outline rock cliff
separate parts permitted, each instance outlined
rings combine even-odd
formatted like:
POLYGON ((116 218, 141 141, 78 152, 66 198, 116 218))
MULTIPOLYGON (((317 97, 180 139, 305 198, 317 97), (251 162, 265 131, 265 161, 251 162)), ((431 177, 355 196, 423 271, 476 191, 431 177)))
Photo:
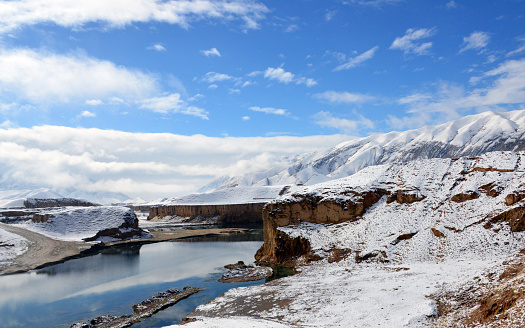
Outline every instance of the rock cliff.
POLYGON ((262 210, 264 206, 264 203, 249 203, 245 204, 206 205, 176 205, 154 206, 150 207, 150 213, 147 220, 157 220, 168 217, 175 216, 189 218, 195 218, 199 217, 204 218, 212 218, 216 219, 217 223, 262 223, 262 210))
POLYGON ((525 186, 525 152, 492 152, 476 158, 436 159, 415 161, 403 164, 390 164, 366 168, 350 177, 307 187, 290 188, 287 193, 266 205, 263 210, 264 234, 264 243, 256 256, 258 263, 266 265, 293 265, 319 259, 353 255, 356 262, 365 261, 400 262, 405 260, 436 259, 455 256, 464 251, 476 253, 481 256, 483 252, 499 252, 503 249, 514 250, 524 237, 522 233, 525 229, 525 203, 521 200, 525 186))

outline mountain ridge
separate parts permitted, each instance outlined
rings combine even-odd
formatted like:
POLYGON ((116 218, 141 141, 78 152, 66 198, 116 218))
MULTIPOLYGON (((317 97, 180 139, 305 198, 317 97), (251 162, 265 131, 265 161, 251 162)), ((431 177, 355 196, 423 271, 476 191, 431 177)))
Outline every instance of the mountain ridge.
POLYGON ((383 134, 379 134, 347 141, 325 151, 306 154, 289 166, 280 170, 268 170, 266 175, 261 172, 235 177, 221 178, 225 183, 219 186, 217 190, 235 187, 256 185, 261 186, 295 184, 309 185, 349 176, 368 166, 398 162, 407 162, 418 159, 439 158, 451 158, 467 156, 479 156, 490 151, 516 151, 525 150, 525 109, 511 112, 486 112, 461 118, 447 123, 401 132, 395 131, 383 134))

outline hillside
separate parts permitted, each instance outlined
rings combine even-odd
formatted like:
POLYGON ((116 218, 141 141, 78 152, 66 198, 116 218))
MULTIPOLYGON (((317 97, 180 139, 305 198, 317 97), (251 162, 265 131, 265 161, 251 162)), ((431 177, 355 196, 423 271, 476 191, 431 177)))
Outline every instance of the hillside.
POLYGON ((525 110, 504 113, 488 112, 466 117, 440 125, 428 126, 415 130, 373 135, 368 137, 350 140, 328 150, 304 155, 288 167, 237 177, 220 178, 223 184, 219 186, 215 183, 209 184, 220 189, 232 187, 256 185, 262 186, 271 185, 303 184, 308 185, 345 177, 353 174, 366 167, 375 165, 431 158, 452 158, 466 156, 478 156, 489 151, 514 151, 525 150, 525 110))
MULTIPOLYGON (((268 325, 277 322, 291 326, 342 327, 432 327, 438 322, 446 322, 447 312, 443 306, 460 306, 453 301, 469 298, 461 309, 453 309, 452 314, 461 313, 465 321, 464 327, 479 327, 482 323, 470 315, 484 299, 481 286, 498 290, 498 276, 513 264, 522 263, 525 244, 525 152, 501 152, 497 151, 474 157, 431 159, 369 167, 349 177, 311 186, 296 186, 266 206, 263 213, 265 242, 257 254, 258 263, 295 266, 299 274, 263 285, 229 291, 219 298, 199 308, 190 316, 200 320, 187 327, 213 326, 215 316, 243 320, 252 316, 268 325), (473 289, 482 291, 476 294, 467 294, 473 289)), ((484 311, 481 316, 488 327, 508 313, 523 315, 519 307, 525 300, 521 292, 525 285, 518 280, 507 286, 505 295, 514 297, 511 303, 504 303, 505 297, 494 298, 487 308, 502 308, 496 312, 484 311)), ((505 327, 516 327, 510 319, 505 327)))

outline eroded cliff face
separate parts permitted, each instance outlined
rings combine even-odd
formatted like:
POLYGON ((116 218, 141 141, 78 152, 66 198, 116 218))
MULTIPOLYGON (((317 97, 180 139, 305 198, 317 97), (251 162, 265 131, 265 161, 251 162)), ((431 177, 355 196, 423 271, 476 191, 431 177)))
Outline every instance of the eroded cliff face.
MULTIPOLYGON (((376 203, 384 196, 392 196, 389 192, 383 189, 375 189, 361 193, 351 190, 347 191, 353 195, 354 200, 348 199, 344 200, 326 199, 320 196, 293 194, 294 201, 280 201, 269 203, 264 206, 262 215, 263 221, 263 227, 264 243, 255 256, 258 264, 263 265, 279 265, 292 267, 298 264, 302 264, 318 257, 310 253, 311 249, 308 239, 300 238, 292 238, 276 228, 291 225, 298 225, 304 222, 314 223, 333 224, 356 220, 362 217, 365 211, 376 203)), ((403 202, 410 197, 402 191, 398 191, 393 201, 403 202)))
POLYGON ((351 177, 308 187, 295 187, 263 208, 264 244, 256 254, 257 263, 264 265, 283 265, 292 266, 323 258, 330 258, 342 252, 347 257, 355 257, 355 261, 402 261, 407 258, 420 259, 438 259, 457 255, 464 249, 463 242, 473 244, 485 244, 487 252, 499 252, 502 245, 509 248, 522 236, 511 234, 525 231, 525 153, 495 152, 476 158, 438 159, 373 167, 368 168, 351 177))
POLYGON ((158 220, 170 216, 174 216, 194 218, 200 217, 207 218, 217 218, 218 223, 262 223, 262 210, 264 206, 264 203, 248 203, 246 204, 235 204, 213 205, 177 205, 155 206, 150 208, 150 215, 148 216, 148 220, 158 220))

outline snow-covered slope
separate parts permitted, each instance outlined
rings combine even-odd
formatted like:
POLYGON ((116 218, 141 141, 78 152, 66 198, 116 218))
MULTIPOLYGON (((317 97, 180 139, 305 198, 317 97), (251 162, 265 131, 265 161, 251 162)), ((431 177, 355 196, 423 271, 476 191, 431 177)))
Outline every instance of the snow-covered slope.
POLYGON ((144 204, 145 205, 212 205, 259 203, 267 202, 276 198, 283 189, 283 186, 255 186, 251 187, 230 188, 219 190, 214 192, 198 194, 193 194, 177 198, 169 198, 144 204))
POLYGON ((121 203, 124 201, 129 200, 129 197, 121 193, 101 192, 87 192, 72 190, 52 190, 48 188, 24 189, 3 189, 0 185, 0 208, 24 208, 24 202, 30 199, 48 199, 71 198, 88 201, 99 204, 105 204, 107 205, 115 203, 121 203))
POLYGON ((342 143, 335 147, 324 152, 318 152, 305 155, 292 165, 280 170, 272 170, 265 172, 226 179, 219 189, 238 186, 299 184, 310 185, 351 175, 366 167, 381 164, 399 162, 406 162, 417 159, 436 158, 451 158, 465 156, 478 156, 489 151, 503 150, 512 151, 525 150, 525 110, 504 113, 487 112, 462 118, 458 120, 435 126, 428 126, 415 130, 375 135, 342 143))
POLYGON ((138 224, 136 216, 131 209, 125 207, 111 206, 99 206, 95 207, 83 207, 77 208, 73 207, 54 209, 41 210, 38 214, 42 217, 46 217, 44 222, 34 222, 30 220, 14 225, 20 227, 42 234, 55 239, 78 241, 95 236, 98 232, 106 229, 117 228, 123 226, 128 228, 138 224))
POLYGON ((49 189, 45 188, 39 188, 41 189, 29 190, 0 190, 0 208, 24 208, 24 201, 31 198, 44 199, 52 199, 63 198, 63 196, 49 189))
MULTIPOLYGON (((524 202, 511 203, 509 195, 516 195, 516 201, 525 195, 525 152, 490 152, 478 158, 440 159, 419 160, 403 164, 389 164, 366 168, 349 177, 293 190, 275 201, 276 205, 297 202, 306 199, 316 199, 317 206, 323 202, 348 205, 360 203, 365 192, 373 191, 381 197, 354 220, 333 225, 317 224, 306 222, 299 225, 277 228, 292 237, 303 237, 309 241, 313 250, 323 257, 334 248, 350 249, 361 257, 377 257, 389 262, 402 263, 466 257, 473 259, 502 256, 525 247, 525 229, 511 227, 511 223, 493 219, 501 214, 524 207, 524 202), (403 199, 396 195, 414 195, 411 199, 407 196, 403 199)), ((514 221, 520 222, 518 215, 514 221)))

